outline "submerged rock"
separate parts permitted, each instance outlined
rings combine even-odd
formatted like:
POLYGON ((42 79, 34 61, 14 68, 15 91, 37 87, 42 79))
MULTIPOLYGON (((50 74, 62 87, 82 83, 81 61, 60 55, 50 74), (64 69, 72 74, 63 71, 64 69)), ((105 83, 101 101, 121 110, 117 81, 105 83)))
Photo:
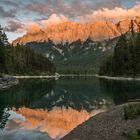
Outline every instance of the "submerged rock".
POLYGON ((8 75, 4 75, 4 76, 0 78, 0 90, 9 88, 13 86, 18 84, 18 80, 17 79, 13 77, 8 75))

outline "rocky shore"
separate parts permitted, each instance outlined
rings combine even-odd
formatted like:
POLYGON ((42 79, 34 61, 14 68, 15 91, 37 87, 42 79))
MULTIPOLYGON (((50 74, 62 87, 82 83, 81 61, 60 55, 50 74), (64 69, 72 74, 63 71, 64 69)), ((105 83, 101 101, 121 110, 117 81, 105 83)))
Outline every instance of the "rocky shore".
POLYGON ((7 89, 13 86, 18 84, 18 80, 15 78, 11 76, 7 75, 6 75, 2 77, 0 77, 0 90, 7 89))
MULTIPOLYGON (((127 104, 123 105, 117 106, 116 107, 106 112, 102 113, 90 118, 89 120, 80 125, 69 133, 69 134, 63 137, 62 140, 125 140, 129 139, 124 135, 128 133, 132 133, 137 130, 140 130, 140 116, 134 119, 125 120, 124 117, 124 108, 127 104)), ((131 104, 133 104, 132 102, 131 104)))

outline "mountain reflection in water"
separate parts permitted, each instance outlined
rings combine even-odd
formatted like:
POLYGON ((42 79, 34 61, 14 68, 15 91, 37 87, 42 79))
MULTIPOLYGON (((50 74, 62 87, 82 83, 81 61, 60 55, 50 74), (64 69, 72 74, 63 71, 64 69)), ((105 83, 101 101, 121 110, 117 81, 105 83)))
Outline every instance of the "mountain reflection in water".
POLYGON ((33 130, 37 130, 41 132, 46 132, 52 138, 62 137, 63 136, 69 132, 78 125, 80 124, 91 117, 92 116, 98 113, 104 111, 102 110, 94 110, 93 112, 89 113, 86 111, 80 111, 80 112, 71 108, 67 109, 55 108, 54 109, 50 111, 45 110, 41 110, 35 109, 37 110, 26 108, 20 108, 18 111, 12 110, 19 114, 26 118, 24 119, 16 119, 12 120, 12 124, 10 121, 5 130, 11 131, 13 128, 13 123, 16 127, 18 123, 18 127, 16 128, 15 126, 15 129, 20 129, 33 130))
POLYGON ((24 139, 38 139, 38 137, 46 140, 56 139, 65 135, 78 125, 98 113, 104 111, 109 108, 115 105, 124 103, 131 99, 140 98, 140 82, 128 81, 119 81, 107 80, 95 78, 64 78, 57 81, 51 80, 24 80, 20 81, 20 84, 8 90, 4 91, 0 91, 0 126, 3 131, 1 132, 0 137, 3 140, 3 138, 13 140, 15 139, 11 139, 19 135, 24 139))

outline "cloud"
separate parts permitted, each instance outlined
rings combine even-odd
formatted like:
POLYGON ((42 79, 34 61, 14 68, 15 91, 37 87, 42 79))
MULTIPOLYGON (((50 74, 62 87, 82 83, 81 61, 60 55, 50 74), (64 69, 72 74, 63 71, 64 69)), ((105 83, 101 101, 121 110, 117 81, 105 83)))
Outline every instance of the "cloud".
POLYGON ((44 0, 46 1, 37 2, 39 1, 34 1, 34 3, 30 3, 25 6, 25 9, 30 12, 36 13, 40 15, 45 15, 49 16, 53 13, 56 13, 65 15, 69 17, 72 17, 82 15, 83 13, 86 14, 90 13, 93 8, 93 3, 90 1, 73 0, 68 1, 62 0, 44 0))
POLYGON ((52 25, 54 25, 68 21, 69 21, 69 19, 63 15, 52 14, 48 19, 45 19, 37 21, 26 21, 25 28, 26 29, 28 33, 34 33, 38 32, 42 29, 52 25))
POLYGON ((95 5, 95 9, 93 10, 103 9, 101 8, 106 8, 113 9, 115 7, 122 7, 122 1, 124 0, 97 0, 99 1, 95 2, 94 7, 95 5))
POLYGON ((11 9, 8 11, 6 11, 1 5, 0 8, 0 17, 4 17, 4 18, 8 17, 12 18, 16 17, 16 10, 15 9, 11 9))
POLYGON ((2 2, 3 4, 15 7, 19 7, 19 6, 21 3, 22 2, 18 3, 17 4, 18 1, 5 0, 1 0, 1 4, 2 2))
POLYGON ((84 22, 91 22, 99 20, 103 20, 108 21, 115 22, 129 18, 133 18, 137 16, 140 16, 139 14, 140 12, 140 4, 138 4, 133 7, 128 9, 117 7, 116 7, 113 9, 104 8, 100 10, 93 11, 92 13, 87 15, 77 17, 79 18, 79 21, 84 22))
MULTIPOLYGON (((87 1, 80 0, 71 0, 67 1, 63 0, 41 0, 39 1, 35 0, 31 0, 27 3, 28 2, 23 2, 22 8, 18 11, 20 12, 20 10, 23 10, 22 13, 29 12, 29 16, 30 15, 32 11, 35 18, 36 17, 35 21, 32 17, 32 20, 29 20, 29 17, 22 19, 21 20, 21 21, 17 20, 15 16, 16 12, 12 9, 8 11, 1 6, 0 7, 0 15, 3 17, 10 17, 14 19, 12 19, 7 21, 7 25, 5 26, 5 30, 9 32, 24 32, 26 31, 31 33, 38 32, 40 29, 45 28, 51 25, 58 24, 67 21, 74 21, 82 23, 93 22, 98 20, 102 20, 114 22, 128 18, 132 18, 136 16, 139 16, 140 10, 140 3, 139 3, 135 1, 135 5, 132 7, 128 9, 124 8, 122 2, 126 0, 98 0, 85 0, 87 1), (40 15, 34 15, 35 13, 40 15), (37 17, 41 17, 39 18, 37 20, 37 17), (46 19, 43 17, 47 17, 46 19)), ((12 6, 18 6, 20 2, 20 0, 17 2, 6 0, 2 2, 6 4, 8 4, 12 6)))
MULTIPOLYGON (((31 3, 26 4, 24 8, 25 9, 30 13, 35 13, 40 15, 41 16, 50 16, 54 13, 61 14, 66 16, 70 19, 77 20, 76 18, 88 15, 92 15, 97 17, 98 16, 97 12, 98 12, 100 17, 102 13, 108 14, 109 11, 113 12, 114 8, 116 11, 116 8, 121 9, 121 8, 127 11, 126 9, 131 6, 132 7, 134 7, 134 5, 139 4, 139 0, 128 1, 126 0, 88 0, 84 1, 84 0, 47 0, 40 0, 40 1, 32 0, 31 3), (97 16, 95 15, 97 14, 97 16)), ((102 17, 105 17, 104 14, 102 17)), ((110 13, 109 14, 110 16, 110 13)))
POLYGON ((66 20, 70 20, 80 22, 88 22, 98 20, 106 20, 111 21, 115 20, 116 21, 121 20, 126 18, 130 18, 135 16, 139 16, 138 15, 137 9, 139 12, 139 3, 136 1, 131 2, 132 7, 128 9, 123 7, 125 6, 122 4, 127 1, 123 0, 97 0, 99 1, 93 0, 88 0, 84 1, 80 0, 70 0, 66 2, 67 1, 61 0, 45 0, 43 1, 37 2, 39 1, 34 1, 34 3, 30 3, 25 6, 25 8, 26 10, 31 12, 36 13, 44 17, 46 15, 47 18, 49 16, 50 19, 46 20, 42 20, 42 23, 51 24, 52 24, 52 22, 56 20, 59 23, 62 19, 61 14, 64 18, 67 17, 66 20), (52 13, 57 13, 57 15, 55 14, 52 13), (58 16, 59 14, 59 18, 58 16))
POLYGON ((20 21, 16 20, 9 20, 8 19, 7 24, 4 28, 5 31, 10 32, 18 32, 19 33, 24 31, 24 27, 22 23, 20 21))
MULTIPOLYGON (((137 16, 139 16, 140 10, 140 4, 138 4, 133 7, 128 9, 127 9, 120 7, 115 7, 114 9, 104 8, 103 8, 99 10, 95 10, 90 14, 79 16, 75 17, 79 23, 84 23, 97 21, 101 20, 104 21, 108 21, 115 22, 115 23, 121 20, 124 20, 128 18, 133 18, 137 16)), ((28 33, 34 33, 40 31, 42 29, 47 27, 51 25, 57 24, 68 21, 72 21, 72 19, 67 17, 62 14, 57 14, 55 13, 51 15, 46 19, 35 21, 26 21, 25 28, 26 29, 28 33)), ((14 29, 13 27, 12 29, 14 29)))
POLYGON ((50 11, 52 10, 48 8, 52 8, 50 7, 51 3, 51 0, 47 0, 49 1, 43 3, 42 1, 42 3, 37 1, 35 1, 32 3, 30 3, 26 5, 25 6, 24 8, 28 11, 37 13, 43 15, 41 14, 45 14, 49 12, 50 11))
POLYGON ((42 24, 46 26, 53 25, 54 24, 58 24, 59 23, 68 21, 68 18, 63 15, 59 15, 59 16, 55 14, 53 14, 46 20, 42 20, 41 23, 42 24))
MULTIPOLYGON (((8 15, 8 17, 14 17, 15 15, 11 10, 7 11, 6 10, 7 6, 10 7, 18 9, 18 10, 13 9, 16 11, 18 11, 16 14, 18 17, 18 14, 17 13, 22 13, 20 14, 28 13, 27 17, 28 16, 34 14, 34 18, 38 18, 36 17, 40 16, 40 18, 45 17, 51 16, 54 13, 61 14, 73 19, 76 17, 81 16, 92 14, 92 12, 100 9, 105 8, 112 9, 116 7, 123 7, 124 3, 129 3, 124 0, 85 0, 87 1, 81 0, 38 0, 29 0, 31 1, 24 0, 26 1, 19 0, 15 1, 7 0, 1 0, 0 3, 1 6, 2 4, 0 11, 3 11, 0 13, 6 13, 1 15, 8 15), (3 10, 2 8, 3 6, 3 10)), ((134 0, 133 2, 128 2, 133 6, 138 1, 134 0)), ((23 15, 25 16, 27 14, 23 15)))
POLYGON ((8 20, 5 27, 4 28, 5 31, 10 32, 15 32, 19 33, 27 31, 29 33, 35 33, 39 31, 40 31, 41 28, 45 28, 51 25, 53 25, 64 22, 68 21, 68 18, 63 15, 52 14, 51 16, 46 19, 41 20, 37 21, 33 21, 25 20, 23 24, 21 21, 13 19, 8 20))
MULTIPOLYGON (((90 14, 94 11, 97 10, 104 8, 112 9, 116 7, 122 7, 128 3, 132 6, 138 2, 139 0, 128 1, 124 0, 86 0, 47 0, 29 0, 31 1, 24 0, 26 1, 19 0, 15 1, 7 0, 1 0, 0 3, 0 5, 3 5, 2 13, 4 12, 7 15, 11 14, 14 18, 15 14, 15 12, 9 11, 5 11, 7 7, 11 6, 10 7, 18 9, 18 13, 27 13, 27 11, 29 15, 35 14, 37 16, 49 16, 53 14, 53 13, 62 14, 70 18, 75 18, 73 17, 81 16, 85 15, 90 14)), ((18 16, 17 13, 16 15, 18 16)), ((0 10, 1 12, 1 8, 0 10)))

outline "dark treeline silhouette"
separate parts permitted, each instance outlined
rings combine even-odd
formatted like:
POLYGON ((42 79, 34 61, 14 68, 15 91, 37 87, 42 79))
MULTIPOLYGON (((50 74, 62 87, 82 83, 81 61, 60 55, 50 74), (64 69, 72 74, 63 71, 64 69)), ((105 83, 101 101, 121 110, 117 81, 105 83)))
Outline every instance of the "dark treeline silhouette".
POLYGON ((115 48, 113 56, 110 56, 105 63, 101 66, 100 71, 100 75, 119 76, 132 77, 139 77, 140 75, 140 31, 136 32, 134 31, 133 22, 132 20, 130 30, 128 33, 122 35, 119 40, 115 48))
POLYGON ((0 25, 0 72, 4 72, 5 70, 5 66, 6 68, 5 63, 5 50, 4 46, 7 45, 5 41, 7 40, 7 38, 4 32, 3 33, 3 29, 0 25))
POLYGON ((28 74, 33 75, 38 74, 36 75, 46 74, 50 74, 54 73, 54 68, 52 62, 51 62, 44 56, 40 54, 36 53, 30 48, 25 46, 19 45, 18 44, 16 45, 18 46, 14 47, 8 43, 8 40, 6 35, 0 25, 0 73, 15 74, 28 74))
POLYGON ((24 106, 29 108, 36 109, 46 109, 50 111, 51 110, 55 107, 66 108, 72 108, 79 111, 84 110, 88 111, 89 112, 95 109, 96 108, 102 108, 103 104, 100 104, 103 102, 102 99, 105 98, 104 95, 97 93, 96 95, 91 93, 94 91, 97 91, 97 88, 92 85, 95 84, 89 81, 93 81, 91 79, 87 79, 85 83, 85 79, 81 79, 80 83, 79 84, 79 79, 73 79, 75 80, 69 79, 61 80, 57 83, 56 84, 54 80, 46 81, 48 80, 36 80, 32 79, 30 80, 23 80, 16 86, 4 91, 0 91, 0 104, 1 108, 11 108, 13 107, 17 109, 24 106), (96 96, 100 96, 97 99, 96 96), (87 89, 89 90, 87 94, 87 89))
POLYGON ((13 107, 17 109, 24 106, 27 107, 29 107, 29 105, 32 109, 32 103, 39 100, 39 99, 43 97, 52 91, 54 84, 55 86, 55 81, 53 80, 41 80, 43 79, 36 80, 32 79, 30 80, 21 80, 18 85, 11 88, 7 90, 1 91, 0 92, 0 107, 3 108, 11 108, 13 107))
POLYGON ((5 58, 6 72, 10 74, 12 73, 22 74, 31 74, 33 75, 38 74, 36 75, 40 74, 40 75, 44 73, 47 74, 45 73, 49 74, 54 72, 53 65, 49 60, 42 55, 40 54, 35 53, 33 50, 27 47, 26 48, 22 46, 17 46, 15 47, 7 47, 5 50, 6 57, 5 58))
POLYGON ((11 108, 13 107, 17 109, 23 107, 23 106, 29 108, 36 109, 40 109, 51 110, 55 107, 66 108, 72 108, 79 111, 84 110, 88 112, 90 112, 94 110, 95 109, 101 109, 104 107, 109 107, 112 103, 119 104, 127 102, 128 100, 135 99, 139 97, 140 97, 140 82, 126 81, 104 80, 106 79, 91 78, 91 77, 86 79, 82 78, 72 78, 68 77, 68 78, 57 80, 59 81, 49 80, 51 81, 45 80, 36 80, 32 79, 28 80, 23 80, 16 86, 4 91, 0 91, 0 107, 4 109, 5 108, 11 108), (128 89, 128 91, 125 90, 128 89))
POLYGON ((136 81, 122 80, 110 80, 102 79, 103 78, 99 79, 100 86, 101 90, 102 93, 106 93, 111 99, 113 99, 115 105, 117 105, 125 103, 140 98, 140 82, 136 81))

